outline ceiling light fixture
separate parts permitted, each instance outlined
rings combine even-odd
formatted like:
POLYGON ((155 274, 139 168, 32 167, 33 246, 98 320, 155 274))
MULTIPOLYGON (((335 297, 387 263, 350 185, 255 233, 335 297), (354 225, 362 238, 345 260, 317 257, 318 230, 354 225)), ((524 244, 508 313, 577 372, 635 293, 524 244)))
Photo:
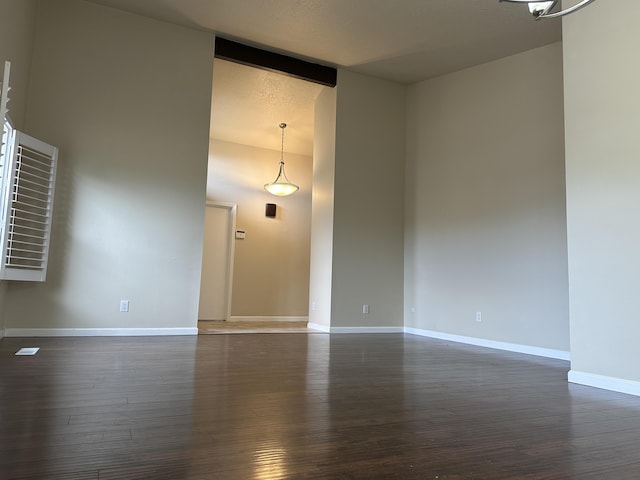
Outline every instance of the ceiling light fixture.
POLYGON ((517 3, 528 4, 529 10, 536 20, 542 18, 557 18, 574 12, 586 6, 596 0, 582 0, 570 7, 565 8, 564 10, 560 9, 554 9, 560 0, 543 1, 517 0, 498 0, 501 2, 517 3))
POLYGON ((283 157, 284 153, 284 129, 288 126, 284 123, 280 123, 279 126, 282 132, 281 149, 281 155, 278 174, 274 181, 264 185, 265 190, 274 195, 279 196, 286 196, 295 193, 300 187, 290 182, 285 173, 283 157))

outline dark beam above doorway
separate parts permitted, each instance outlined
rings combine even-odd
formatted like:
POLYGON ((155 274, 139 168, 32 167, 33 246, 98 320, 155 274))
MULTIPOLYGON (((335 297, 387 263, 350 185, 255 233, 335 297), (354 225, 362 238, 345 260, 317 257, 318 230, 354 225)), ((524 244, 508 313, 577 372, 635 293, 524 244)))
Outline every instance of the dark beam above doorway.
POLYGON ((317 64, 243 44, 216 36, 215 45, 215 58, 221 59, 266 70, 279 72, 289 76, 331 87, 335 87, 337 79, 337 69, 317 64))

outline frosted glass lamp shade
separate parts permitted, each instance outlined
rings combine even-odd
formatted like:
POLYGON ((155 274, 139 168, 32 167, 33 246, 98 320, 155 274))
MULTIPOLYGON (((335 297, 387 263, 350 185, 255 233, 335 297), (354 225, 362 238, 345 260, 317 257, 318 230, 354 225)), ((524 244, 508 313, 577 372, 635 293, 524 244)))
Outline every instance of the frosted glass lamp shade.
POLYGON ((284 162, 281 160, 278 174, 276 178, 273 182, 268 183, 264 185, 265 190, 274 195, 279 196, 285 196, 290 195, 296 192, 300 187, 294 184, 289 181, 284 170, 284 162))

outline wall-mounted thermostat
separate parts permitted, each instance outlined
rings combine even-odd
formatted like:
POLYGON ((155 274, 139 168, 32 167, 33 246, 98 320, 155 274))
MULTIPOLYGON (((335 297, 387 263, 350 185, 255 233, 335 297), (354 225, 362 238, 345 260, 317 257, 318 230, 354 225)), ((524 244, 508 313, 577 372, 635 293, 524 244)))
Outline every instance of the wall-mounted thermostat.
POLYGON ((246 232, 243 230, 236 230, 235 237, 237 239, 245 239, 246 235, 246 232))

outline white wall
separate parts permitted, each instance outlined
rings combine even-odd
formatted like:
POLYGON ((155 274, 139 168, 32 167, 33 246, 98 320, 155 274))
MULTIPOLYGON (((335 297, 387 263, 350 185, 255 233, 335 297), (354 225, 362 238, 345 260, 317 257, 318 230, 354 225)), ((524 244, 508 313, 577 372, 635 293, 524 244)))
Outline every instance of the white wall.
POLYGON ((30 133, 60 147, 60 153, 51 257, 46 284, 11 283, 6 297, 6 329, 37 328, 176 328, 190 330, 196 327, 204 213, 213 45, 213 35, 144 18, 77 0, 39 2, 26 127, 30 133), (119 299, 130 299, 130 313, 119 313, 119 299))
POLYGON ((7 282, 0 281, 0 338, 4 337, 5 319, 6 293, 7 287, 7 282))
MULTIPOLYGON (((235 241, 234 275, 231 316, 307 317, 308 313, 311 211, 311 192, 313 159, 307 156, 285 153, 284 160, 288 178, 300 187, 299 191, 288 197, 275 197, 264 190, 264 184, 274 180, 278 171, 281 152, 211 139, 210 146, 207 187, 207 199, 237 204, 237 228, 246 231, 246 239, 235 241), (276 203, 276 218, 265 218, 265 203, 276 203)), ((281 135, 278 127, 274 124, 274 135, 281 135)))
POLYGON ((333 263, 331 327, 402 327, 404 172, 405 148, 406 88, 402 85, 339 69, 338 73, 336 119, 333 246, 333 263), (370 314, 362 315, 362 304, 370 305, 370 314))
POLYGON ((617 387, 630 380, 635 393, 640 394, 640 351, 638 344, 640 325, 638 318, 638 288, 640 281, 640 145, 638 138, 640 123, 640 65, 638 59, 640 3, 635 0, 619 0, 615 2, 596 2, 576 14, 566 17, 563 24, 564 52, 567 174, 567 196, 572 368, 570 379, 597 385, 602 379, 618 379, 617 387))
MULTIPOLYGON (((31 63, 36 10, 36 0, 0 0, 0 80, 3 74, 5 61, 11 61, 11 66, 9 116, 16 127, 23 130, 27 102, 27 96, 31 63)), ((5 311, 7 282, 0 281, 0 338, 4 329, 4 315, 5 311)))
POLYGON ((567 264, 565 221, 562 86, 562 53, 560 43, 548 46, 410 86, 408 96, 405 273, 405 326, 451 334, 565 351, 569 349, 567 264), (482 322, 476 322, 476 311, 482 312, 482 322))
POLYGON ((331 298, 332 280, 334 193, 336 117, 336 88, 325 88, 317 97, 314 110, 314 146, 312 208, 312 224, 311 235, 310 270, 309 323, 327 330, 331 325, 331 298))

